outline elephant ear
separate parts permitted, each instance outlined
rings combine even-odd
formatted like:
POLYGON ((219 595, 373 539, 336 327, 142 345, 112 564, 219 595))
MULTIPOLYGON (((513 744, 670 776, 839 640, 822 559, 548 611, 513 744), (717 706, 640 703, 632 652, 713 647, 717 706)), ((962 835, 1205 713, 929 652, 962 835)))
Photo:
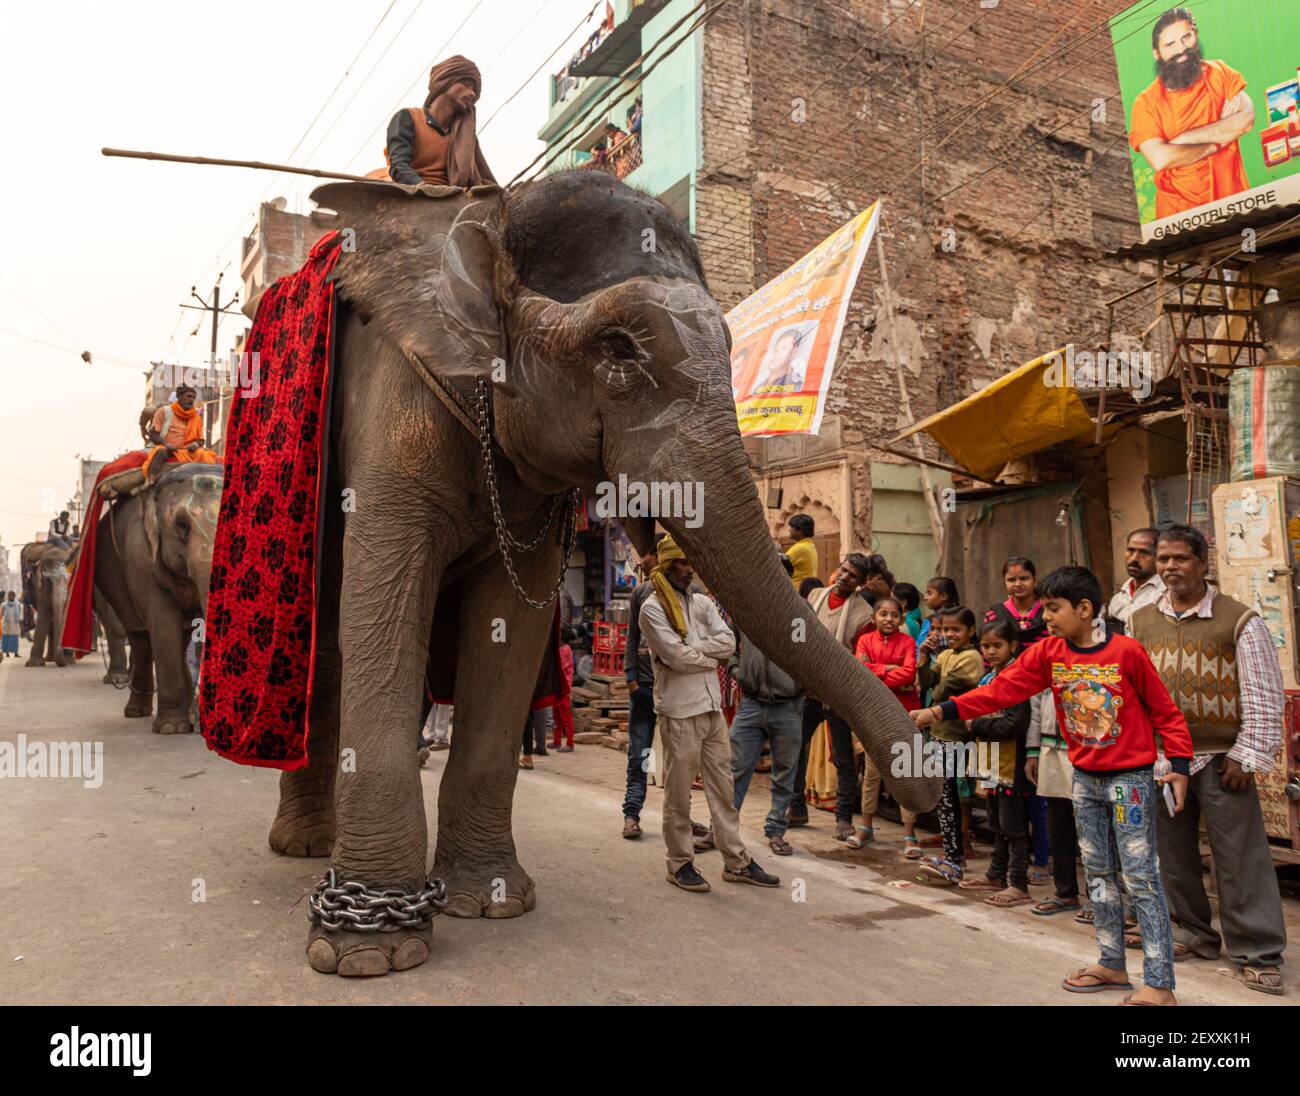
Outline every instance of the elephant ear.
POLYGON ((311 196, 319 206, 337 211, 337 227, 344 235, 344 249, 332 276, 343 299, 366 322, 373 323, 420 370, 434 380, 491 375, 495 361, 507 357, 503 318, 504 297, 513 291, 513 270, 500 241, 500 198, 466 196, 433 198, 397 187, 357 183, 337 183, 317 188, 311 196))

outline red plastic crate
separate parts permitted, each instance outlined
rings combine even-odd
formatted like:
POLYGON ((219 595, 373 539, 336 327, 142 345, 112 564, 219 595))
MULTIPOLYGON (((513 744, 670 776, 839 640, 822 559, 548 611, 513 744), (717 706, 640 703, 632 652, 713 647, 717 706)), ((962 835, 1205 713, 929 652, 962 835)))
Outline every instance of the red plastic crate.
POLYGON ((626 647, 626 625, 611 622, 597 621, 595 625, 595 632, 593 644, 593 652, 605 652, 622 653, 626 647))
POLYGON ((623 673, 624 651, 605 651, 595 650, 593 654, 593 672, 608 675, 619 675, 623 673))

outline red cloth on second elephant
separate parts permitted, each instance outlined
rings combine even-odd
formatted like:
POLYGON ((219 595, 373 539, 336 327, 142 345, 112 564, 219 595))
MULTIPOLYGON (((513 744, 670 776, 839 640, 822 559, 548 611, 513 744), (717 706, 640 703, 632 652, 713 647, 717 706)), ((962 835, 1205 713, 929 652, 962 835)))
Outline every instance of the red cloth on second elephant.
POLYGON ((98 490, 100 484, 108 478, 145 464, 148 454, 145 449, 130 452, 105 465, 97 474, 93 492, 82 530, 77 564, 69 587, 67 608, 61 646, 78 652, 77 657, 93 649, 93 627, 95 559, 98 527, 104 502, 98 490))
MULTIPOLYGON (((340 236, 336 231, 321 238, 300 270, 272 284, 261 299, 245 351, 258 354, 258 388, 240 392, 232 403, 224 450, 225 480, 212 562, 200 689, 200 723, 209 748, 241 764, 295 770, 307 765, 308 716, 315 661, 315 618, 322 493, 326 478, 336 301, 330 275, 340 255, 340 236)), ((431 645, 426 688, 433 698, 453 697, 460 597, 454 588, 439 595, 431 645)), ((534 692, 533 707, 549 706, 569 691, 558 668, 558 620, 534 692)), ((418 729, 413 723, 409 736, 414 765, 418 729)))

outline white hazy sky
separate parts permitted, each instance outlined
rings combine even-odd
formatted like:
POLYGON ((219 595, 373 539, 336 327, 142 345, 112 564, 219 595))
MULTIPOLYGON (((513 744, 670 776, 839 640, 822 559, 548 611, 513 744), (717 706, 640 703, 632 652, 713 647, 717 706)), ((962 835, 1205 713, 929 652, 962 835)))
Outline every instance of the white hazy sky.
MULTIPOLYGON (((360 174, 382 164, 383 128, 396 108, 421 102, 431 62, 457 52, 473 58, 485 75, 478 116, 485 154, 499 180, 507 180, 542 150, 535 136, 547 113, 547 80, 586 34, 574 31, 594 0, 392 0, 333 2, 282 0, 45 2, 5 5, 5 57, 0 69, 0 197, 7 214, 0 235, 0 542, 12 549, 43 529, 75 491, 78 455, 106 460, 140 443, 136 422, 150 360, 197 362, 208 352, 209 326, 204 314, 178 309, 194 284, 206 299, 221 270, 223 300, 239 288, 238 249, 260 199, 284 195, 302 212, 314 180, 255 171, 103 158, 101 146, 284 162, 320 109, 322 113, 289 163, 360 174), (552 52, 564 46, 484 130, 484 123, 552 52), (355 63, 354 58, 382 16, 384 20, 355 63), (93 365, 79 360, 82 349, 92 351, 93 365)), ((219 348, 224 353, 247 322, 240 316, 223 321, 219 348)))

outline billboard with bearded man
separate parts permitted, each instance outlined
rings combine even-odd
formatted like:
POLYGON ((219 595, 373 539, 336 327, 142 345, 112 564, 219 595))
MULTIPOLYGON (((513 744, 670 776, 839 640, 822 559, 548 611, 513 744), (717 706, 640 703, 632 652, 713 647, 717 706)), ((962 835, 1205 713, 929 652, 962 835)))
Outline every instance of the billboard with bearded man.
POLYGON ((1240 215, 1300 200, 1300 7, 1292 0, 1235 0, 1230 5, 1209 0, 1162 8, 1142 0, 1110 21, 1130 145, 1143 242, 1168 238, 1240 215))

